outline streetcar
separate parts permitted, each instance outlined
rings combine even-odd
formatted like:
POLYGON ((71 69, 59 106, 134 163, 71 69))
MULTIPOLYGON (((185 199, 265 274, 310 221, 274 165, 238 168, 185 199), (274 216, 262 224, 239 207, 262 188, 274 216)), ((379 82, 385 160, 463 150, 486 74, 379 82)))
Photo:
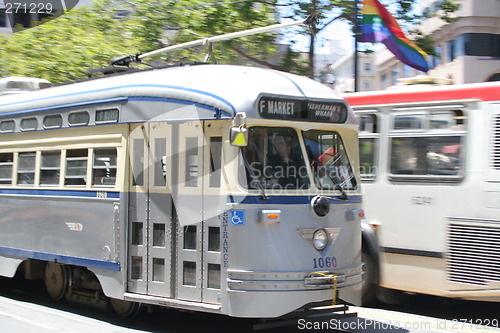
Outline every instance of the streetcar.
POLYGON ((365 301, 373 300, 377 292, 382 299, 395 302, 399 291, 482 301, 500 302, 500 82, 442 86, 406 86, 392 90, 344 94, 360 121, 360 163, 366 218, 363 228, 363 252, 367 281, 363 293, 365 301))
POLYGON ((5 95, 0 98, 0 274, 8 278, 21 273, 28 279, 43 279, 52 299, 70 299, 105 307, 107 303, 122 316, 134 315, 142 304, 252 318, 275 318, 295 311, 337 304, 359 304, 363 279, 361 259, 361 220, 363 216, 359 183, 358 136, 356 118, 348 104, 328 87, 307 78, 272 70, 229 65, 187 64, 115 74, 23 93, 5 95))

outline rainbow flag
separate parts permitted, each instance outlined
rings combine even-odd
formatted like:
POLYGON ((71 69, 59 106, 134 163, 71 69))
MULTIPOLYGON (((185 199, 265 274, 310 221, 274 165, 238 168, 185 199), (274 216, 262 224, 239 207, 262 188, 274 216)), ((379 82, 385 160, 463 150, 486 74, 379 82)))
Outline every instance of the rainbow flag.
POLYGON ((408 65, 424 72, 428 72, 429 68, 427 61, 427 54, 405 36, 396 20, 378 0, 364 0, 363 8, 362 12, 363 16, 361 30, 363 42, 382 42, 399 60, 408 65))

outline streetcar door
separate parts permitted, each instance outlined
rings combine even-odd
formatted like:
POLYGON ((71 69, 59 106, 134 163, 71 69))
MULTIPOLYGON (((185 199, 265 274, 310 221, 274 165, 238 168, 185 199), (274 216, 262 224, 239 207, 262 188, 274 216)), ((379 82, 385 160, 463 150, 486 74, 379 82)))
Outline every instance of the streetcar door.
POLYGON ((220 121, 196 121, 178 125, 176 133, 179 150, 178 184, 173 189, 177 215, 178 232, 177 237, 177 298, 182 300, 197 301, 216 304, 220 303, 220 274, 221 270, 220 247, 220 228, 221 200, 225 202, 226 196, 220 196, 221 190, 221 185, 222 130, 220 121))
POLYGON ((170 125, 160 122, 138 124, 131 127, 129 150, 131 166, 129 203, 129 254, 128 291, 142 294, 168 297, 172 296, 171 283, 171 270, 172 198, 167 181, 168 173, 167 161, 170 154, 170 125))
POLYGON ((172 174, 175 180, 172 189, 175 207, 177 227, 177 235, 176 239, 177 253, 176 298, 183 300, 196 301, 201 302, 202 298, 201 288, 202 284, 202 260, 201 243, 203 232, 203 202, 202 198, 203 184, 203 158, 205 142, 203 134, 203 121, 192 121, 173 125, 177 144, 173 149, 179 149, 173 154, 178 157, 177 174, 172 174))

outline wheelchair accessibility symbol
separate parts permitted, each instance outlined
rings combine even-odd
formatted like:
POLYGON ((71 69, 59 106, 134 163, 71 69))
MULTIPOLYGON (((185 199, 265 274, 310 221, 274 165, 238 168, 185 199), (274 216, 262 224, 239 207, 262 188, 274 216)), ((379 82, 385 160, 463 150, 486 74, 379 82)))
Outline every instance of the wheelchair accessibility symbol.
POLYGON ((230 225, 245 225, 245 211, 243 210, 232 210, 231 213, 230 221, 230 225))

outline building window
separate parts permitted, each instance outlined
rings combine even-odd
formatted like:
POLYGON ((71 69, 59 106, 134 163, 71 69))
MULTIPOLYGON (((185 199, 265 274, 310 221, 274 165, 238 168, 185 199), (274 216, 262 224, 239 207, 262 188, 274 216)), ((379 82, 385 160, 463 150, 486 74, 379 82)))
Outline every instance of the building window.
POLYGON ((14 120, 7 120, 0 122, 0 133, 3 133, 14 132, 15 128, 15 124, 14 120))
POLYGON ((369 62, 365 62, 364 65, 365 71, 367 72, 371 72, 371 63, 369 62))
POLYGON ((446 43, 446 61, 448 62, 452 62, 455 58, 455 40, 451 40, 446 43))
POLYGON ((472 56, 485 56, 500 57, 500 34, 473 33, 463 34, 464 48, 464 54, 472 56))
POLYGON ((391 70, 391 85, 393 85, 397 84, 397 81, 399 78, 400 71, 399 68, 395 68, 391 70))
POLYGON ((388 85, 387 80, 387 73, 386 75, 385 73, 381 75, 381 88, 383 89, 387 88, 388 85))

